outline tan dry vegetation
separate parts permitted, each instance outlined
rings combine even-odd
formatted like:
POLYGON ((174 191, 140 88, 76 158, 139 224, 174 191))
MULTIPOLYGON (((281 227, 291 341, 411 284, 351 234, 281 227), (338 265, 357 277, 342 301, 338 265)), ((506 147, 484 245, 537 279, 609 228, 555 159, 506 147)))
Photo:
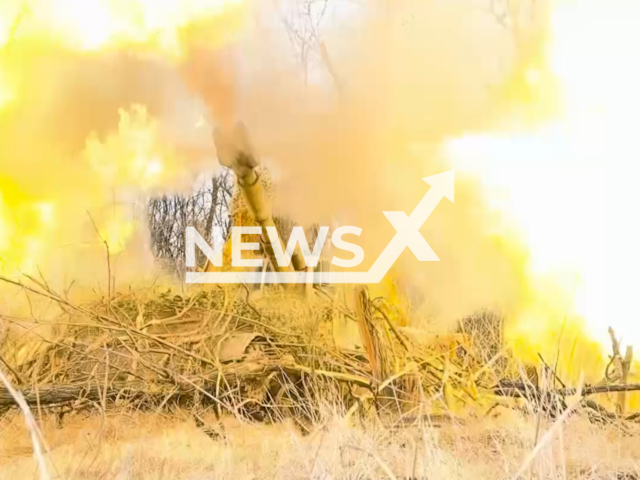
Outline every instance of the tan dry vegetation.
MULTIPOLYGON (((594 414, 610 394, 588 395, 579 388, 572 394, 507 374, 523 368, 514 357, 499 365, 500 338, 489 337, 479 322, 473 331, 448 337, 443 345, 435 336, 423 343, 398 326, 400 312, 359 288, 346 297, 321 295, 307 300, 281 292, 248 295, 244 288, 199 290, 185 297, 167 292, 129 292, 81 306, 59 297, 44 284, 18 287, 58 303, 69 310, 52 323, 6 317, 17 336, 6 335, 3 361, 12 363, 11 380, 17 383, 40 426, 48 475, 41 475, 34 460, 33 445, 22 416, 29 409, 10 410, 0 417, 0 479, 29 478, 77 480, 84 479, 325 478, 548 479, 633 479, 640 470, 637 415, 594 414), (331 325, 343 316, 371 339, 349 354, 333 342, 339 337, 331 325), (64 325, 62 337, 50 341, 38 335, 30 341, 44 348, 22 359, 17 338, 34 337, 33 322, 39 326, 64 325), (45 392, 63 392, 64 385, 77 388, 73 398, 51 397, 45 392), (236 345, 230 358, 225 346, 230 339, 249 337, 248 344, 236 345), (509 398, 508 391, 522 387, 531 400, 509 398), (109 356, 97 359, 96 338, 109 356), (549 395, 565 405, 561 409, 545 400, 549 395), (71 403, 72 409, 65 416, 55 414, 71 403), (168 360, 146 355, 157 350, 168 360), (121 346, 129 353, 116 356, 121 346)), ((615 378, 606 376, 605 390, 620 386, 615 378)), ((12 407, 4 394, 4 407, 12 407)), ((500 329, 490 321, 491 332, 500 329)), ((490 318, 482 314, 476 323, 490 318)), ((622 361, 618 351, 613 358, 622 361)))
MULTIPOLYGON (((285 479, 310 478, 324 479, 416 477, 434 479, 491 479, 512 478, 530 454, 535 436, 535 419, 510 412, 491 418, 447 422, 442 425, 415 424, 401 428, 388 428, 372 422, 357 423, 328 410, 326 417, 304 438, 290 422, 273 425, 253 424, 228 417, 223 420, 225 438, 212 439, 196 426, 186 412, 176 411, 170 416, 136 413, 129 415, 90 416, 74 415, 66 418, 61 429, 52 415, 43 418, 42 431, 49 448, 48 464, 52 478, 80 480, 85 479, 285 479)), ((522 478, 552 479, 634 479, 640 470, 640 446, 635 438, 621 435, 616 429, 595 427, 581 418, 571 419, 546 443, 522 478)), ((29 437, 18 414, 7 416, 0 424, 0 479, 38 478, 29 437)))

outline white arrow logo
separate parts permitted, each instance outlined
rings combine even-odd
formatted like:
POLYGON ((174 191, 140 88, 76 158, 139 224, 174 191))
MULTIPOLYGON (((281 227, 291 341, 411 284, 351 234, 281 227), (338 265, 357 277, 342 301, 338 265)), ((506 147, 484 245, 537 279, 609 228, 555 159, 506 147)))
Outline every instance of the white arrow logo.
POLYGON ((444 196, 454 203, 454 170, 443 173, 423 178, 431 187, 415 208, 411 215, 407 216, 405 212, 400 211, 394 212, 383 212, 396 230, 396 234, 378 258, 367 274, 372 276, 372 281, 365 283, 379 283, 407 246, 409 247, 419 261, 439 261, 439 259, 419 231, 444 196))
POLYGON ((267 272, 265 276, 262 272, 186 272, 186 283, 281 283, 285 284, 298 283, 328 283, 332 284, 345 283, 379 283, 388 272, 407 246, 419 261, 439 261, 438 257, 419 231, 433 211, 444 197, 454 203, 454 170, 423 178, 431 187, 408 217, 403 211, 383 212, 397 232, 368 272, 267 272))

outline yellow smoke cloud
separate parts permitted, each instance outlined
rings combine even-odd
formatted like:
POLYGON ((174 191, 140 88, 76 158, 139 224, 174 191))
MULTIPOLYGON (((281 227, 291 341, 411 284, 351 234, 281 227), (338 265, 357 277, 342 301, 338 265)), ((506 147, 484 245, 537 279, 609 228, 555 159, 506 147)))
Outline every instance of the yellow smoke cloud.
MULTIPOLYGON (((245 3, 233 0, 148 1, 105 1, 41 0, 32 2, 2 2, 0 19, 0 270, 4 275, 35 274, 39 271, 66 281, 95 278, 96 261, 103 262, 105 243, 112 255, 121 256, 132 241, 133 253, 119 261, 135 275, 147 270, 147 260, 138 262, 140 248, 144 250, 144 199, 154 192, 189 188, 196 174, 193 150, 188 157, 172 146, 173 125, 159 124, 156 117, 163 116, 190 97, 177 70, 193 66, 191 51, 204 43, 214 50, 232 39, 234 32, 241 27, 245 3)), ((200 110, 192 110, 187 115, 201 115, 200 110)), ((174 114, 180 123, 186 119, 174 114)))
MULTIPOLYGON (((381 212, 399 210, 410 212, 428 188, 421 178, 457 166, 456 203, 442 202, 421 230, 442 262, 419 264, 408 251, 400 259, 392 276, 412 302, 415 316, 427 323, 442 322, 445 326, 478 308, 495 308, 514 320, 510 339, 525 356, 535 358, 535 351, 553 357, 562 329, 565 342, 572 342, 582 323, 601 328, 603 324, 574 301, 574 289, 539 266, 556 232, 539 222, 529 231, 525 228, 536 208, 527 195, 518 196, 506 188, 506 198, 496 198, 501 184, 489 184, 497 167, 481 156, 517 159, 534 144, 549 143, 565 130, 549 128, 567 106, 568 119, 585 118, 573 110, 587 95, 606 101, 615 88, 602 80, 586 89, 592 80, 579 53, 582 46, 573 42, 571 19, 582 10, 538 16, 531 40, 514 39, 513 32, 500 26, 493 17, 465 0, 441 2, 371 0, 353 11, 333 10, 320 35, 308 37, 307 48, 316 53, 320 37, 327 55, 291 55, 291 40, 267 2, 254 3, 258 21, 247 23, 245 2, 195 1, 97 1, 33 2, 21 18, 19 2, 5 3, 14 8, 0 26, 0 244, 3 270, 31 269, 51 261, 63 246, 74 245, 72 260, 56 266, 73 277, 94 268, 106 242, 115 255, 144 244, 136 212, 122 205, 141 196, 186 186, 213 152, 208 133, 193 126, 245 120, 255 138, 255 143, 277 178, 276 209, 302 223, 351 224, 362 227, 367 267, 395 233, 381 212), (501 205, 516 205, 518 197, 526 207, 505 213, 501 205), (303 71, 298 61, 303 56, 309 63, 303 71)), ((588 284, 594 273, 590 262, 580 273, 588 284)))

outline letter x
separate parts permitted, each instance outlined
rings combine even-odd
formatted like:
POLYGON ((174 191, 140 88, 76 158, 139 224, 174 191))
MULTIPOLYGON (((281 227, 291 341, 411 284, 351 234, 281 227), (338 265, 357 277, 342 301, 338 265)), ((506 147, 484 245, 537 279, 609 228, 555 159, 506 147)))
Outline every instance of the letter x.
POLYGON ((419 230, 426 219, 423 220, 420 210, 416 209, 409 217, 404 211, 383 212, 397 232, 393 240, 403 243, 400 253, 406 246, 410 249, 419 261, 438 261, 439 259, 431 247, 420 233, 419 230))

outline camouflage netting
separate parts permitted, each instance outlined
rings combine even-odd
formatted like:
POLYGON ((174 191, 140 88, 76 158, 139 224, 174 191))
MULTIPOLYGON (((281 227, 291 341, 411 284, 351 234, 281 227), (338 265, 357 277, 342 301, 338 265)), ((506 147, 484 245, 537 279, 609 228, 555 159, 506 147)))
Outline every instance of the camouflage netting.
MULTIPOLYGON (((341 291, 318 288, 307 298, 277 286, 254 292, 243 286, 198 288, 187 294, 177 294, 166 288, 118 294, 78 306, 39 283, 34 286, 8 281, 59 306, 61 314, 52 321, 1 316, 0 365, 29 404, 42 408, 152 409, 158 411, 178 405, 242 415, 256 420, 271 421, 288 416, 307 422, 317 418, 323 405, 343 406, 347 410, 400 418, 411 417, 417 410, 431 414, 456 412, 467 408, 480 413, 490 411, 501 397, 522 397, 553 416, 565 408, 564 395, 575 394, 575 389, 542 392, 533 379, 507 378, 513 362, 505 358, 501 343, 501 317, 485 311, 461 321, 459 332, 444 336, 416 337, 413 329, 398 326, 398 309, 386 298, 370 299, 364 286, 341 291)), ((617 417, 588 399, 585 404, 600 421, 613 421, 617 417)), ((0 411, 15 406, 15 398, 6 390, 0 388, 0 411)), ((628 388, 623 385, 590 386, 594 392, 628 388)))
MULTIPOLYGON (((241 188, 235 183, 230 204, 230 215, 232 219, 231 224, 235 226, 254 226, 258 225, 251 213, 244 195, 241 188)), ((263 187, 266 201, 271 202, 275 193, 271 173, 263 166, 258 166, 255 170, 263 187)))
MULTIPOLYGON (((236 182, 234 185, 229 207, 230 224, 237 227, 250 227, 259 226, 254 217, 248 205, 244 194, 236 182)), ((274 198, 275 192, 275 185, 273 184, 271 174, 267 168, 263 166, 257 166, 256 170, 265 195, 264 200, 270 204, 274 198)), ((292 229, 295 223, 285 216, 275 214, 273 219, 281 238, 289 238, 292 229)), ((244 252, 245 258, 251 258, 252 255, 257 258, 262 256, 260 252, 244 252)), ((260 242, 260 236, 246 236, 246 241, 251 242, 260 242)), ((228 244, 225 254, 228 258, 230 244, 228 244)))
MULTIPOLYGON (((395 309, 384 299, 369 299, 365 289, 359 289, 360 307, 353 312, 323 289, 308 298, 276 288, 252 301, 248 300, 249 289, 235 287, 200 289, 188 295, 174 294, 170 290, 121 294, 86 305, 76 306, 52 294, 64 312, 51 322, 2 317, 4 329, 0 351, 3 363, 10 367, 9 374, 28 400, 34 400, 42 405, 68 404, 89 406, 107 401, 117 405, 146 405, 154 408, 179 402, 208 402, 233 412, 264 417, 282 415, 282 395, 327 401, 333 398, 349 406, 364 401, 386 409, 409 411, 422 398, 438 399, 445 381, 453 395, 443 399, 444 405, 456 397, 463 402, 478 401, 477 386, 485 375, 470 384, 471 372, 462 369, 466 359, 458 357, 450 341, 435 340, 433 345, 421 345, 395 325, 395 309), (336 327, 339 322, 353 324, 360 337, 344 340, 336 327)), ((14 404, 11 398, 0 394, 0 408, 14 404)))

